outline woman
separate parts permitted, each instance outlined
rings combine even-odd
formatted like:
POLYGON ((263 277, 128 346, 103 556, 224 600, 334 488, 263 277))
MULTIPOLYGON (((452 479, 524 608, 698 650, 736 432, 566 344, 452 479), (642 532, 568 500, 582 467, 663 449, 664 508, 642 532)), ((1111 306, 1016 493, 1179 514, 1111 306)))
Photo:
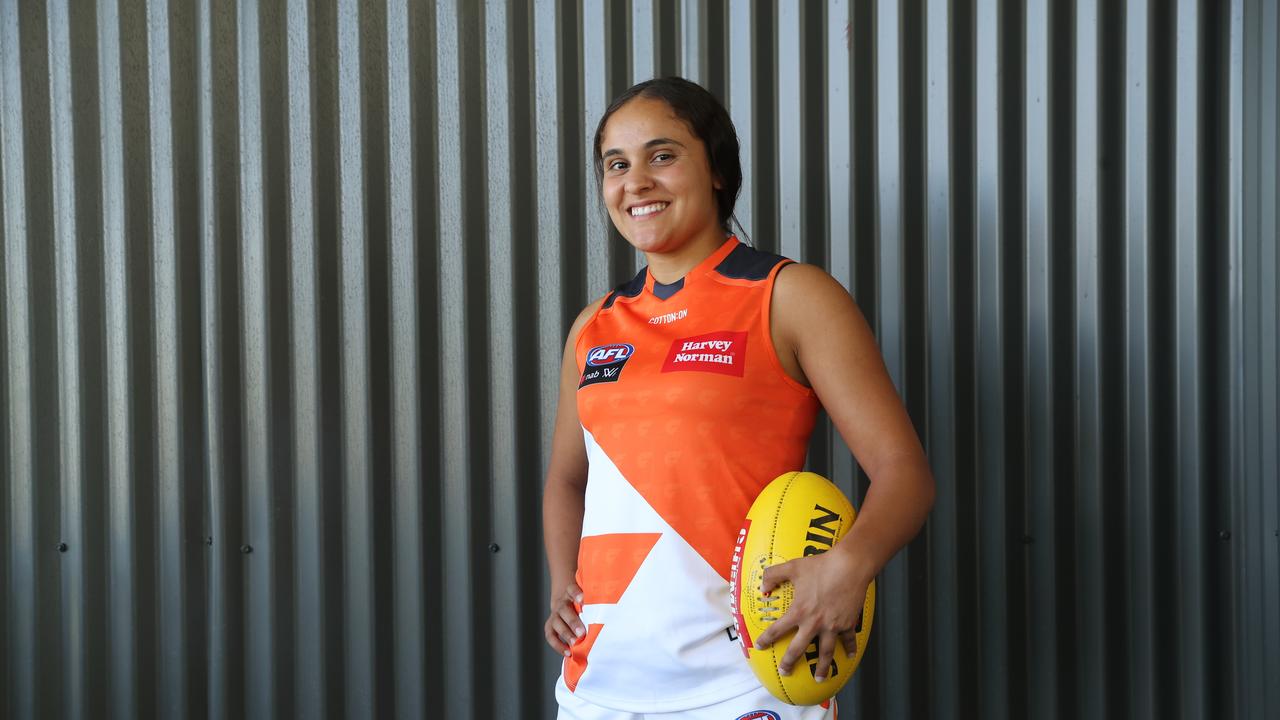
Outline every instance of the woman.
POLYGON ((857 522, 832 551, 767 569, 763 592, 790 581, 796 591, 791 609, 756 641, 761 646, 798 629, 779 666, 784 674, 798 667, 825 679, 837 642, 851 641, 867 586, 890 558, 918 532, 933 501, 933 482, 919 441, 885 370, 872 334, 846 290, 822 270, 755 250, 734 238, 728 227, 742 179, 736 133, 725 109, 703 88, 677 77, 639 83, 619 96, 603 115, 595 135, 595 159, 604 203, 616 228, 649 262, 641 273, 583 310, 570 330, 564 351, 559 404, 544 496, 544 532, 553 589, 545 632, 548 644, 566 657, 557 690, 561 718, 734 718, 765 709, 784 719, 835 718, 832 707, 792 708, 769 696, 744 661, 729 619, 728 574, 735 535, 755 496, 772 478, 801 467, 820 403, 872 480, 857 522), (821 653, 813 668, 798 661, 814 637, 821 653))

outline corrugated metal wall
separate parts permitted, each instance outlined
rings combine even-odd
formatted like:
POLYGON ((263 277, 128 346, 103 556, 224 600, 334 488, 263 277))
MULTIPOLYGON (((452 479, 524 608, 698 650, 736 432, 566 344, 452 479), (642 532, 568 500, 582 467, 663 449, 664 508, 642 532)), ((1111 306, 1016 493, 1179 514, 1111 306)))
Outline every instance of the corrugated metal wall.
MULTIPOLYGON (((541 639, 546 596, 538 507, 562 339, 576 310, 637 269, 635 252, 608 232, 590 168, 590 134, 610 97, 638 79, 678 72, 704 83, 730 106, 743 142, 746 182, 738 214, 756 245, 826 267, 855 293, 933 460, 940 494, 926 531, 885 570, 870 655, 842 699, 855 718, 1258 717, 1280 716, 1280 521, 1278 423, 1277 157, 1280 18, 1275 0, 1145 2, 948 0, 790 2, 283 0, 279 2, 0 0, 0 253, 0 407, 5 407, 0 702, 4 717, 551 717, 557 660, 541 639)), ((866 487, 842 441, 827 429, 815 436, 810 463, 858 497, 866 487)))

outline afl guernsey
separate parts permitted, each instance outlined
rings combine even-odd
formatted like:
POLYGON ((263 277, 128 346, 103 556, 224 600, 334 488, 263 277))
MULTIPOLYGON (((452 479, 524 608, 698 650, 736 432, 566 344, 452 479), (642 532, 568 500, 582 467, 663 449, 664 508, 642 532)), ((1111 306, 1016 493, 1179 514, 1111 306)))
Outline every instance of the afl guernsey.
POLYGON ((576 582, 584 593, 580 610, 587 632, 564 661, 562 682, 578 697, 601 706, 632 712, 665 712, 694 708, 728 699, 759 686, 733 633, 729 594, 729 575, 736 534, 759 491, 776 476, 802 467, 818 406, 815 394, 785 374, 775 354, 769 327, 770 297, 777 273, 789 260, 753 249, 732 237, 678 282, 662 286, 645 270, 609 294, 576 340, 576 360, 581 373, 577 399, 589 464, 576 582))

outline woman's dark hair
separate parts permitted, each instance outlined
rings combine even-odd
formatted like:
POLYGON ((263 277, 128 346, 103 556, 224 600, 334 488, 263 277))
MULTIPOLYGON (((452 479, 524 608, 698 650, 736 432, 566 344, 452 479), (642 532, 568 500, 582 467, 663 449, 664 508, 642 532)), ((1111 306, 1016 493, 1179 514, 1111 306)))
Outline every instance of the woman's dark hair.
POLYGON ((680 77, 666 77, 645 81, 634 85, 615 98, 601 117, 594 138, 594 162, 597 178, 602 178, 604 169, 601 154, 602 134, 609 118, 626 103, 637 98, 652 98, 664 101, 681 120, 685 122, 706 147, 711 173, 722 186, 714 191, 720 225, 727 232, 732 232, 729 224, 742 183, 742 173, 739 155, 740 146, 733 122, 722 104, 708 91, 699 85, 680 77))

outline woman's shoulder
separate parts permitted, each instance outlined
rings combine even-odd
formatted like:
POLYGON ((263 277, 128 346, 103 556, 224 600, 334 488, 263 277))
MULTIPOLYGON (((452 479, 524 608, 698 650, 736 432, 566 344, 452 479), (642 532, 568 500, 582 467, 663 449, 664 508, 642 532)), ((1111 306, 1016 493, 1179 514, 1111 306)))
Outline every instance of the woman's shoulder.
POLYGON ((846 288, 826 271, 819 266, 798 262, 787 262, 778 271, 773 291, 775 307, 780 303, 793 303, 847 301, 852 298, 846 288))
POLYGON ((771 321, 783 339, 793 341, 806 329, 827 327, 853 319, 858 313, 856 305, 847 289, 822 268, 809 264, 794 262, 787 264, 779 270, 772 293, 771 308, 771 321))
POLYGON ((608 295, 604 295, 587 304, 580 312, 571 326, 568 334, 568 338, 570 345, 575 343, 583 328, 588 324, 598 311, 608 295))

